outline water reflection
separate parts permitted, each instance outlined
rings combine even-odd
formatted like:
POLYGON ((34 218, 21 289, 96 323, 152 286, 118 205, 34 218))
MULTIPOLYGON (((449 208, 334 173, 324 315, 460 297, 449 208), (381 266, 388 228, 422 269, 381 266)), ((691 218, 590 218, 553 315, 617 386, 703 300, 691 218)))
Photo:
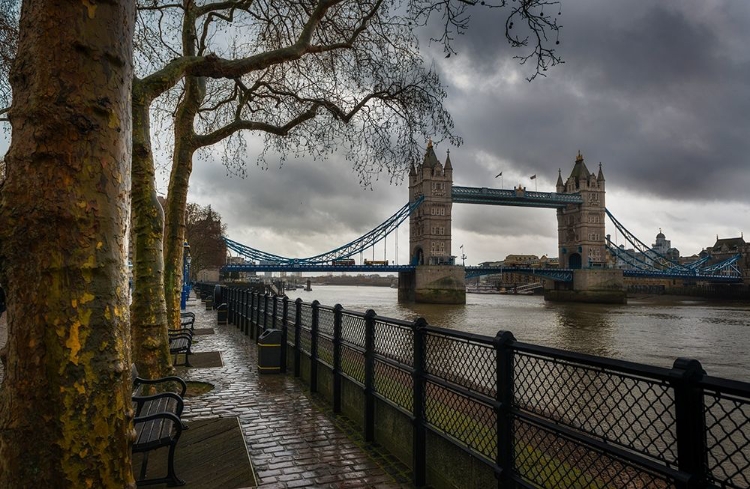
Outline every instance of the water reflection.
POLYGON ((630 300, 628 305, 607 305, 546 303, 540 296, 526 296, 467 294, 467 305, 398 304, 396 289, 371 287, 318 286, 312 292, 296 291, 305 302, 317 300, 326 305, 342 304, 345 308, 356 311, 375 310, 379 315, 408 320, 424 317, 431 325, 490 336, 494 336, 499 330, 511 331, 518 341, 670 368, 677 357, 688 357, 698 359, 710 375, 750 381, 750 303, 714 303, 697 300, 650 298, 630 300))
POLYGON ((612 357, 619 353, 613 333, 614 325, 607 309, 593 305, 567 304, 558 305, 556 316, 559 331, 558 340, 554 346, 562 349, 574 351, 583 351, 595 355, 612 357))

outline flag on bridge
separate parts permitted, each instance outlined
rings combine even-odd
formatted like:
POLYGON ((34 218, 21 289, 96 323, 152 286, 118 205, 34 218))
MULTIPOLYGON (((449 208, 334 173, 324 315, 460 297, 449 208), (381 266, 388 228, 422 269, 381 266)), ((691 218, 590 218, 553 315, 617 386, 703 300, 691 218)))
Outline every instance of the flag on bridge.
POLYGON ((502 172, 501 172, 494 177, 497 178, 501 176, 502 176, 502 172))
POLYGON ((536 174, 535 174, 531 176, 530 179, 532 180, 536 179, 536 174))

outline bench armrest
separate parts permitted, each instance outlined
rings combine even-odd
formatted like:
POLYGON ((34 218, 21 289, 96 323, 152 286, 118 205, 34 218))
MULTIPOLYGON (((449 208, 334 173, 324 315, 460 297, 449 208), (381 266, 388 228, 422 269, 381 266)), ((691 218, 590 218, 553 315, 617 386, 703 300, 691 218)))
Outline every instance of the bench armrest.
POLYGON ((193 312, 187 312, 183 313, 180 313, 180 320, 182 328, 187 328, 191 330, 194 329, 194 324, 196 316, 193 312))
POLYGON ((187 335, 191 337, 192 339, 193 334, 193 330, 188 328, 183 328, 179 329, 172 329, 168 330, 168 335, 171 337, 182 335, 187 335))

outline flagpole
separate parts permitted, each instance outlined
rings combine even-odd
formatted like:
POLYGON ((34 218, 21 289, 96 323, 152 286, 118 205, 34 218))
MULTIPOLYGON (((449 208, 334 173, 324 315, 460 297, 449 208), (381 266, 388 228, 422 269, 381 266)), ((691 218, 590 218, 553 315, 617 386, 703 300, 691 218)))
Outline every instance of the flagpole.
POLYGON ((505 188, 504 187, 503 182, 503 172, 501 171, 500 173, 495 176, 495 178, 501 177, 501 189, 505 188))

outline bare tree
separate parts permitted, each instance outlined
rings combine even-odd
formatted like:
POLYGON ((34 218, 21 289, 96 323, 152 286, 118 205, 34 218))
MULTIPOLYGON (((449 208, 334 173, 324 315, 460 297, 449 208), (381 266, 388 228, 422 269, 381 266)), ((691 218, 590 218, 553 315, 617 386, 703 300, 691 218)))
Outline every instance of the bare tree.
MULTIPOLYGON (((199 149, 225 142, 225 162, 230 170, 244 176, 248 157, 243 130, 264 135, 265 147, 286 158, 289 154, 323 156, 343 151, 365 184, 383 171, 392 179, 400 177, 418 156, 421 144, 431 135, 455 144, 461 140, 452 133, 452 119, 442 105, 445 94, 436 73, 425 67, 414 32, 415 24, 425 24, 433 13, 442 12, 444 18, 442 42, 449 55, 453 52, 451 32, 460 33, 468 27, 468 10, 475 2, 411 1, 395 6, 381 0, 351 2, 345 1, 311 2, 307 5, 296 2, 230 2, 205 5, 201 7, 183 4, 184 18, 181 43, 184 57, 239 57, 236 67, 250 62, 250 67, 220 72, 205 72, 205 77, 187 76, 174 121, 174 149, 166 213, 165 268, 165 292, 169 322, 177 324, 185 206, 193 156, 199 149)), ((515 46, 529 46, 529 39, 511 35, 514 20, 525 20, 536 41, 536 50, 523 56, 521 62, 534 58, 538 62, 532 78, 560 60, 546 44, 546 31, 558 31, 556 21, 541 10, 552 2, 528 1, 510 9, 506 24, 507 39, 515 46)), ((257 157, 263 165, 265 151, 257 157)), ((505 7, 505 2, 488 7, 505 7)))
POLYGON ((7 294, 8 341, 2 355, 6 373, 0 391, 0 487, 134 487, 130 447, 132 423, 126 260, 125 252, 129 206, 130 115, 130 82, 132 74, 132 45, 135 5, 129 1, 72 4, 47 0, 26 0, 20 18, 18 48, 10 75, 14 103, 7 114, 12 127, 12 142, 6 158, 7 174, 0 190, 0 279, 7 294))
MULTIPOLYGON (((458 145, 461 140, 452 133, 452 120, 441 104, 445 95, 435 72, 424 67, 413 29, 428 26, 430 18, 439 17, 442 30, 433 40, 441 42, 448 56, 454 53, 452 41, 468 28, 472 8, 506 9, 506 36, 511 45, 531 48, 520 61, 537 60, 531 79, 559 61, 548 45, 547 33, 559 31, 555 20, 542 11, 558 3, 539 0, 480 2, 465 0, 423 0, 383 1, 325 0, 291 1, 226 0, 198 5, 192 0, 171 3, 157 0, 142 0, 137 21, 136 62, 141 77, 133 81, 133 243, 135 288, 131 310, 134 358, 146 376, 166 374, 169 358, 165 324, 176 324, 186 197, 193 156, 202 147, 226 141, 225 161, 232 172, 244 175, 246 158, 236 158, 247 148, 241 130, 265 134, 265 149, 256 160, 264 166, 267 151, 280 152, 282 160, 291 155, 305 154, 320 157, 342 149, 362 176, 363 185, 383 171, 397 178, 429 135, 458 145), (154 157, 152 153, 150 109, 174 117, 175 145, 166 216, 167 247, 164 238, 164 211, 156 200, 154 157), (525 25, 525 36, 513 30, 514 22, 525 25)), ((17 0, 3 0, 2 6, 17 6, 17 0)))

